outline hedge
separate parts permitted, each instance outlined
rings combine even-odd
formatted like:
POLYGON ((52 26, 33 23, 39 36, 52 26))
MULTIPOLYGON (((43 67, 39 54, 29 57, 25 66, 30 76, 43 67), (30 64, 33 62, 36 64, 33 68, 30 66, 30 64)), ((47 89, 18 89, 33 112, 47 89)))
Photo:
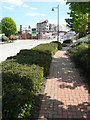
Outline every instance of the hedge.
POLYGON ((64 43, 72 43, 74 41, 71 39, 67 39, 62 42, 64 43))
MULTIPOLYGON (((90 71, 90 44, 85 43, 81 43, 81 44, 75 47, 71 48, 71 54, 70 55, 72 59, 73 59, 76 65, 78 65, 78 67, 82 68, 85 74, 87 74, 89 77, 90 71)), ((87 82, 90 84, 90 81, 87 82)))
POLYGON ((31 110, 33 99, 34 93, 38 92, 39 87, 43 80, 43 68, 39 67, 38 65, 34 65, 34 64, 30 66, 26 65, 21 65, 13 60, 14 59, 8 60, 2 64, 3 66, 3 70, 2 77, 3 83, 2 81, 3 87, 3 117, 8 118, 17 118, 25 116, 25 117, 31 113, 26 113, 29 112, 31 110), (29 110, 28 112, 27 110, 28 108, 29 110), (25 108, 26 103, 27 105, 25 108), (25 110, 26 109, 26 112, 25 110))
POLYGON ((71 56, 75 59, 73 60, 78 61, 79 65, 80 63, 83 68, 84 66, 84 68, 88 73, 90 68, 90 67, 89 63, 90 65, 90 55, 89 57, 90 53, 90 44, 84 43, 83 43, 79 45, 78 46, 73 48, 72 50, 71 48, 71 56))
POLYGON ((2 94, 3 98, 2 105, 3 119, 10 119, 26 118, 24 119, 29 118, 29 120, 32 116, 32 109, 34 109, 34 105, 36 101, 35 102, 34 96, 38 93, 40 92, 40 88, 42 87, 43 82, 47 76, 49 71, 50 61, 51 63, 52 56, 58 49, 58 45, 61 43, 50 43, 48 44, 42 44, 32 49, 28 50, 21 50, 16 56, 10 57, 5 61, 1 63, 2 65, 2 84, 3 90, 2 94))

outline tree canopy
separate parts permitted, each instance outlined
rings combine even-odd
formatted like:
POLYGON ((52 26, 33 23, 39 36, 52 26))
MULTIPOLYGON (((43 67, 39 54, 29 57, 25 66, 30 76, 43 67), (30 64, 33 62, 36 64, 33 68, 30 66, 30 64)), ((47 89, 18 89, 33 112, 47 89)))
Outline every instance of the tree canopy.
POLYGON ((2 26, 0 22, 0 35, 2 32, 2 26))
POLYGON ((90 25, 90 17, 89 19, 90 15, 90 10, 89 3, 87 2, 70 2, 72 3, 67 2, 66 4, 70 4, 69 5, 70 12, 66 13, 70 15, 70 18, 66 19, 67 25, 68 26, 72 29, 71 30, 75 31, 77 34, 78 32, 81 37, 87 35, 85 34, 89 34, 90 33, 89 29, 90 25))
POLYGON ((17 31, 16 23, 15 23, 13 19, 8 17, 4 17, 1 21, 2 25, 2 33, 5 33, 6 36, 14 35, 17 31))

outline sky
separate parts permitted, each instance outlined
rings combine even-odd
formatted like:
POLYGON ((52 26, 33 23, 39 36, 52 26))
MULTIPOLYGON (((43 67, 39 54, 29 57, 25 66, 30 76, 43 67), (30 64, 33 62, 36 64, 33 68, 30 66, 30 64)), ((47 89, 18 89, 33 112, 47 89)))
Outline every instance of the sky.
POLYGON ((57 11, 58 9, 56 8, 53 10, 55 11, 51 11, 53 7, 56 7, 59 5, 59 21, 60 25, 66 25, 65 18, 68 18, 67 12, 69 12, 69 5, 66 5, 66 2, 63 0, 48 0, 48 2, 45 1, 47 0, 0 0, 0 20, 4 17, 8 17, 12 18, 15 22, 17 26, 18 31, 20 29, 20 25, 23 25, 21 26, 25 27, 30 25, 33 29, 34 28, 36 27, 36 23, 37 23, 42 20, 47 20, 50 22, 48 23, 57 24, 57 11))

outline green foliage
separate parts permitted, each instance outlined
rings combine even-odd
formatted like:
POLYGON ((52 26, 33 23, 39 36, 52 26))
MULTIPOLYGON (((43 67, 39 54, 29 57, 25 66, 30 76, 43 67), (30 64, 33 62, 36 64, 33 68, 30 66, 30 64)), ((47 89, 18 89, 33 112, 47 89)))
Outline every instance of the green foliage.
POLYGON ((9 39, 9 38, 5 36, 2 36, 2 41, 7 41, 8 43, 9 39))
POLYGON ((8 38, 11 40, 17 40, 17 38, 8 38))
POLYGON ((65 3, 70 5, 69 9, 73 11, 79 12, 85 14, 85 13, 89 13, 90 7, 89 8, 89 3, 87 2, 75 2, 71 3, 73 2, 68 3, 70 2, 65 3))
POLYGON ((58 50, 62 49, 62 44, 61 43, 57 41, 54 41, 50 43, 57 43, 58 45, 58 50))
POLYGON ((9 40, 12 40, 12 38, 9 38, 9 40))
POLYGON ((69 6, 70 12, 68 13, 70 16, 70 18, 66 19, 67 25, 74 31, 78 33, 79 33, 80 37, 85 36, 87 34, 89 34, 90 30, 89 31, 90 24, 90 20, 89 19, 90 11, 89 13, 90 9, 88 2, 84 3, 86 2, 82 3, 84 2, 81 3, 77 2, 74 3, 74 2, 70 3, 66 3, 69 4, 70 8, 69 6))
POLYGON ((27 111, 28 110, 24 110, 26 109, 24 108, 29 109, 29 113, 30 115, 31 106, 32 108, 33 97, 34 93, 38 92, 38 89, 41 83, 42 83, 43 77, 43 71, 42 67, 40 67, 37 65, 22 65, 16 62, 12 59, 11 60, 7 60, 2 64, 3 68, 2 76, 3 82, 2 81, 3 87, 3 117, 9 118, 13 118, 20 117, 21 115, 21 119, 23 116, 26 117, 27 111), (26 103, 27 105, 27 107, 25 107, 25 105, 26 103), (25 111, 25 114, 22 112, 25 111), (29 108, 28 106, 29 104, 30 106, 29 108))
POLYGON ((0 35, 2 32, 2 24, 0 22, 0 35))
POLYGON ((75 47, 81 44, 82 43, 88 43, 89 45, 90 41, 90 34, 86 36, 79 39, 74 43, 70 46, 73 47, 75 47))
POLYGON ((62 42, 64 43, 72 43, 74 41, 71 39, 67 39, 62 42))
POLYGON ((81 44, 76 46, 76 47, 71 48, 71 56, 76 63, 81 67, 83 68, 85 72, 89 75, 90 73, 90 44, 88 43, 81 43, 81 44))
POLYGON ((16 23, 11 19, 13 18, 5 17, 1 20, 2 26, 2 33, 5 33, 6 36, 9 36, 15 34, 17 31, 16 23))
POLYGON ((52 56, 58 49, 58 44, 56 43, 52 43, 48 44, 42 44, 32 49, 28 50, 22 50, 16 55, 17 56, 9 57, 6 61, 2 62, 2 85, 3 89, 2 93, 3 99, 2 106, 3 104, 3 118, 7 119, 16 118, 16 119, 21 118, 28 118, 30 119, 32 115, 31 114, 33 108, 36 101, 34 98, 35 94, 40 92, 41 87, 43 83, 44 78, 45 80, 44 76, 46 77, 48 74, 50 63, 52 56))
POLYGON ((17 38, 12 38, 15 40, 17 40, 17 38))

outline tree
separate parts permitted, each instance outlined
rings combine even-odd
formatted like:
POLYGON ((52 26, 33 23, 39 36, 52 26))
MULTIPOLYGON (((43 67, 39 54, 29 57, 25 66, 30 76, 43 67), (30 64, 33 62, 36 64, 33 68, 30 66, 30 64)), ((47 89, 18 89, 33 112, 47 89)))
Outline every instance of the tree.
POLYGON ((2 25, 2 33, 6 33, 5 34, 8 38, 10 35, 14 35, 17 31, 16 23, 15 23, 13 19, 8 17, 4 17, 1 21, 2 25))
POLYGON ((67 25, 68 26, 72 29, 70 30, 76 31, 74 32, 79 33, 80 37, 85 36, 85 35, 90 33, 89 29, 90 31, 89 26, 90 28, 90 19, 89 21, 90 11, 89 13, 90 10, 89 3, 87 2, 82 3, 84 2, 77 2, 73 3, 75 2, 69 3, 68 2, 66 3, 70 5, 69 6, 70 12, 68 13, 70 16, 70 18, 66 19, 67 25))
POLYGON ((2 32, 2 24, 0 22, 0 35, 2 32))

